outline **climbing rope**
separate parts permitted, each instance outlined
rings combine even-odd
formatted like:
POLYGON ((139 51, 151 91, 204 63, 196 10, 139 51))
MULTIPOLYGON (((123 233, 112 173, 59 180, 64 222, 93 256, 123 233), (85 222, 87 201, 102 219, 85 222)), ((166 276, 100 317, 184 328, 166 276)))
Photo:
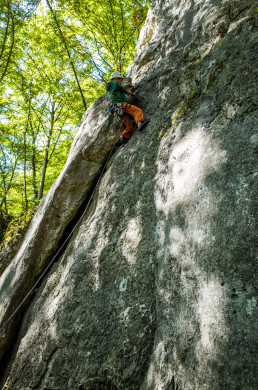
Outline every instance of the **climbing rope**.
POLYGON ((95 193, 99 183, 106 169, 108 163, 114 151, 116 142, 117 142, 119 138, 114 142, 114 143, 108 156, 105 163, 97 182, 91 195, 83 212, 81 216, 77 222, 74 227, 65 240, 52 259, 48 265, 37 280, 29 291, 18 306, 10 316, 4 323, 0 328, 0 332, 3 332, 2 331, 20 309, 27 299, 31 294, 39 283, 43 278, 54 262, 57 257, 68 241, 76 228, 81 221, 85 216, 88 208, 93 197, 95 193))

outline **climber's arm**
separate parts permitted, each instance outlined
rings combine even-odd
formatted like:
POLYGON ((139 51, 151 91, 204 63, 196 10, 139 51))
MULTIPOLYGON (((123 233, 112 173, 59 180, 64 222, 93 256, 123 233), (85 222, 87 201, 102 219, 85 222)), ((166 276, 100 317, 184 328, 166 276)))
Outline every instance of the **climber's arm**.
POLYGON ((135 93, 128 90, 126 92, 127 95, 136 96, 136 94, 135 93))
POLYGON ((119 82, 115 82, 117 83, 117 88, 122 92, 128 95, 135 96, 137 95, 135 93, 128 90, 125 88, 130 88, 134 86, 130 83, 123 85, 122 86, 119 82))

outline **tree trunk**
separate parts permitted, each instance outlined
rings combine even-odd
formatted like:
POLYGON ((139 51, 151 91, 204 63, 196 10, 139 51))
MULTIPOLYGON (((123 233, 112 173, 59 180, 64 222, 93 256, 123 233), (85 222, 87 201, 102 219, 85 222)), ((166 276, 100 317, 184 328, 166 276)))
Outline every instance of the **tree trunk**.
POLYGON ((14 165, 12 166, 12 170, 10 179, 8 185, 4 177, 4 172, 1 171, 2 177, 3 175, 4 189, 4 194, 0 202, 0 210, 4 204, 5 210, 5 212, 8 213, 7 204, 7 197, 9 190, 10 190, 14 175, 14 173, 16 168, 17 162, 18 164, 19 155, 17 155, 15 159, 14 165))
POLYGON ((7 188, 4 172, 0 172, 2 173, 3 187, 4 187, 3 190, 3 194, 0 204, 0 211, 4 205, 5 212, 8 213, 7 206, 6 198, 7 194, 7 188))
MULTIPOLYGON (((32 137, 32 153, 31 157, 32 173, 32 183, 34 195, 34 200, 38 199, 38 190, 36 172, 36 135, 38 132, 35 134, 31 121, 30 122, 32 137)), ((39 128, 40 124, 39 124, 38 129, 39 131, 39 128)))
POLYGON ((26 125, 24 132, 23 145, 24 160, 23 169, 23 173, 24 191, 24 199, 25 203, 24 207, 25 213, 28 209, 28 205, 27 188, 27 147, 26 138, 29 126, 30 119, 31 103, 31 98, 30 96, 29 102, 28 113, 26 125))
POLYGON ((7 40, 9 27, 10 17, 10 10, 8 7, 8 14, 7 19, 5 32, 4 36, 1 50, 0 55, 0 61, 3 54, 5 49, 5 45, 7 40))
POLYGON ((27 169, 27 150, 26 143, 27 125, 24 132, 23 145, 24 162, 23 165, 23 176, 24 194, 24 198, 25 202, 24 207, 25 212, 27 211, 28 207, 27 189, 26 171, 27 169))
POLYGON ((12 24, 12 40, 11 45, 8 56, 6 63, 6 65, 2 75, 0 79, 0 83, 2 81, 6 74, 11 57, 13 49, 14 43, 14 35, 15 31, 14 22, 14 18, 11 9, 11 4, 10 6, 9 1, 7 1, 8 8, 11 16, 12 24))
POLYGON ((55 102, 52 103, 51 112, 51 120, 50 127, 48 135, 47 143, 44 155, 44 159, 41 177, 40 187, 39 189, 38 200, 40 200, 43 196, 44 187, 46 174, 47 167, 49 160, 48 155, 49 157, 49 150, 51 142, 53 131, 54 124, 55 106, 55 102))

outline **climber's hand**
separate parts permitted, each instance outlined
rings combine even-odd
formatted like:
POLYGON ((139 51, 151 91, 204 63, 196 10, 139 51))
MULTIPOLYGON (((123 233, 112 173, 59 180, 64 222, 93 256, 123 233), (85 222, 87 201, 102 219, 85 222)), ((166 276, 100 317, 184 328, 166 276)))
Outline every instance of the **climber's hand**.
POLYGON ((136 94, 134 92, 128 91, 125 93, 132 96, 136 96, 136 94))

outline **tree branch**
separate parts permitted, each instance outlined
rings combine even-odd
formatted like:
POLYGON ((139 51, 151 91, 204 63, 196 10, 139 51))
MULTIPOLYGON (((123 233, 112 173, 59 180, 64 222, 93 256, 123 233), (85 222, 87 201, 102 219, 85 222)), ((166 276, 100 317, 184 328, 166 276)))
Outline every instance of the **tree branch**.
POLYGON ((62 41, 65 47, 67 54, 69 58, 70 63, 75 77, 78 88, 80 92, 81 96, 84 105, 85 111, 87 108, 87 106, 83 93, 78 79, 76 70, 70 54, 70 52, 60 26, 52 7, 49 2, 49 0, 46 0, 48 6, 52 14, 58 28, 61 38, 62 41))

